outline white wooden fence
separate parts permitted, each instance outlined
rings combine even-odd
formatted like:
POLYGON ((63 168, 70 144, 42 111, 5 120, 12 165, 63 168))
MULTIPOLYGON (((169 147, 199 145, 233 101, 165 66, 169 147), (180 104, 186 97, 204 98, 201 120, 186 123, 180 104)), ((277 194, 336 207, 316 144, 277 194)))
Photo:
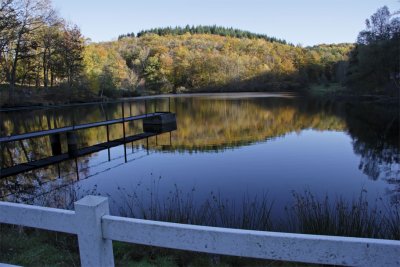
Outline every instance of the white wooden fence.
POLYGON ((210 253, 265 259, 352 266, 400 266, 400 241, 360 238, 313 235, 256 231, 189 225, 118 217, 109 215, 108 198, 96 196, 87 196, 75 203, 75 211, 50 208, 4 202, 0 202, 0 223, 13 224, 74 234, 78 236, 81 266, 114 266, 112 240, 162 247, 210 253))

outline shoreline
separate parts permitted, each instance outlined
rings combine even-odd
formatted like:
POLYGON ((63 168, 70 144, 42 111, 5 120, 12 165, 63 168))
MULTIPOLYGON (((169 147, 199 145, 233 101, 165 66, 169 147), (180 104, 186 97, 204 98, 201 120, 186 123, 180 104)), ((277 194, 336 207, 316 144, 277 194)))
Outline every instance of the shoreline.
POLYGON ((287 98, 291 98, 299 96, 300 94, 285 91, 283 92, 225 92, 227 93, 221 92, 195 93, 163 94, 132 97, 112 98, 101 100, 95 101, 91 100, 79 102, 73 102, 66 104, 53 104, 55 105, 48 104, 24 105, 18 106, 18 105, 7 107, 0 107, 0 112, 14 111, 30 109, 60 108, 64 107, 68 107, 99 104, 116 103, 126 102, 138 100, 156 99, 165 98, 185 98, 194 97, 207 98, 236 99, 251 98, 280 97, 287 98))
POLYGON ((56 102, 38 103, 36 99, 31 98, 32 102, 21 102, 24 104, 6 105, 0 106, 0 112, 4 112, 35 109, 58 108, 78 106, 89 105, 115 103, 127 102, 131 101, 152 99, 169 98, 187 98, 192 97, 222 99, 234 99, 257 98, 277 97, 282 98, 306 97, 324 100, 343 101, 347 102, 356 103, 390 104, 400 104, 398 96, 394 96, 379 94, 358 95, 340 92, 340 93, 331 92, 319 94, 314 94, 310 92, 281 91, 267 92, 242 91, 244 92, 206 92, 180 93, 174 94, 174 93, 150 95, 115 98, 106 98, 102 99, 96 98, 92 98, 80 101, 73 101, 69 103, 62 102, 58 103, 56 102))

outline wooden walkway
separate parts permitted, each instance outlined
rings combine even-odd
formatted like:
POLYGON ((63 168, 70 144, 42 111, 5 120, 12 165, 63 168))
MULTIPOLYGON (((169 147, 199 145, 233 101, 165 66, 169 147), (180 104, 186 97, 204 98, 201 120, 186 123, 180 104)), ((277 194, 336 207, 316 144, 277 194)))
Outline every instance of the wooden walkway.
MULTIPOLYGON (((70 157, 68 153, 64 153, 62 154, 48 157, 34 161, 29 162, 20 164, 7 168, 1 169, 0 174, 0 178, 2 178, 10 176, 40 168, 42 168, 54 164, 62 162, 67 160, 74 159, 70 157)), ((117 139, 107 142, 102 143, 88 147, 77 149, 76 156, 79 157, 114 147, 127 143, 147 138, 158 135, 160 133, 154 133, 146 132, 142 133, 117 139)))
POLYGON ((4 137, 0 137, 0 143, 12 142, 27 139, 39 137, 49 135, 63 133, 71 131, 81 130, 95 127, 104 126, 120 123, 138 120, 142 120, 142 119, 154 117, 165 114, 171 112, 154 112, 156 113, 151 113, 121 118, 104 121, 97 122, 84 124, 75 125, 64 127, 46 130, 15 135, 6 136, 4 137))

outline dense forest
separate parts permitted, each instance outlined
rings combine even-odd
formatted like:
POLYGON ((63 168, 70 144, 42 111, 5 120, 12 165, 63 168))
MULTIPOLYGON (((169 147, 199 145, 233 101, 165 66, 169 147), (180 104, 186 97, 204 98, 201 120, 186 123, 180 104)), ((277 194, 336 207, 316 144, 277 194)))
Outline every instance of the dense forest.
POLYGON ((0 82, 9 84, 12 90, 17 84, 22 86, 51 87, 61 84, 65 84, 71 88, 79 80, 83 69, 82 59, 84 48, 84 42, 83 37, 79 29, 76 25, 66 23, 63 19, 59 18, 49 2, 45 0, 2 0, 0 8, 0 61, 1 65, 0 82))
POLYGON ((347 84, 355 89, 370 91, 391 90, 395 89, 399 92, 400 86, 400 18, 400 10, 392 14, 386 6, 381 8, 366 21, 366 29, 360 32, 358 36, 355 48, 352 50, 349 63, 350 63, 348 74, 347 84))
POLYGON ((171 92, 185 92, 199 90, 215 91, 226 90, 233 91, 262 90, 278 90, 298 88, 309 82, 322 82, 335 81, 338 76, 337 70, 338 62, 345 61, 352 46, 347 44, 337 45, 324 45, 305 49, 275 42, 270 42, 263 39, 254 39, 230 37, 208 34, 160 35, 149 33, 137 38, 123 38, 119 41, 99 44, 92 44, 87 47, 84 58, 89 82, 105 88, 94 88, 107 91, 118 88, 131 86, 140 92, 166 93, 171 92))
MULTIPOLYGON (((161 27, 148 30, 143 30, 137 33, 136 37, 140 37, 151 32, 160 36, 171 35, 182 35, 187 33, 194 34, 210 34, 224 36, 234 37, 239 38, 258 39, 262 39, 266 40, 270 42, 276 42, 284 44, 288 43, 284 40, 273 37, 268 36, 264 34, 256 34, 249 31, 239 30, 241 29, 228 28, 214 25, 212 26, 192 26, 186 25, 186 27, 161 27)), ((135 33, 129 33, 124 35, 120 35, 118 38, 119 40, 126 37, 135 37, 135 33)))
MULTIPOLYGON (((277 38, 235 29, 216 26, 196 26, 158 28, 119 36, 117 41, 93 43, 83 37, 77 26, 66 22, 58 16, 48 0, 2 0, 0 8, 0 91, 3 104, 14 100, 13 94, 19 90, 31 90, 35 88, 44 89, 56 88, 76 94, 84 93, 91 97, 112 97, 166 93, 231 91, 271 91, 304 90, 313 84, 329 85, 334 82, 346 87, 348 93, 364 94, 379 93, 395 93, 399 91, 399 54, 400 26, 399 13, 391 13, 387 7, 382 7, 366 21, 366 29, 360 32, 356 44, 323 44, 310 47, 295 46, 277 38)), ((39 94, 44 90, 36 90, 34 94, 39 94)))

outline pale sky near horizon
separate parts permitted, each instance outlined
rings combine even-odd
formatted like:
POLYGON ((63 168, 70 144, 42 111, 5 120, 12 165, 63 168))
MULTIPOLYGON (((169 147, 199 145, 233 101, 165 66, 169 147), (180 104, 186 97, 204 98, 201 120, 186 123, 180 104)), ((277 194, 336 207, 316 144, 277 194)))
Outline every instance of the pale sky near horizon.
POLYGON ((84 36, 95 42, 115 40, 120 34, 158 27, 170 26, 201 25, 214 25, 237 28, 284 39, 294 44, 310 45, 326 43, 354 42, 359 31, 365 28, 365 19, 370 17, 377 9, 385 5, 389 7, 390 11, 400 10, 400 0, 332 0, 328 1, 318 0, 277 0, 273 1, 251 0, 242 1, 232 0, 214 0, 193 1, 176 0, 164 1, 150 0, 144 1, 122 0, 53 0, 53 5, 63 18, 78 25, 81 29, 84 36))

